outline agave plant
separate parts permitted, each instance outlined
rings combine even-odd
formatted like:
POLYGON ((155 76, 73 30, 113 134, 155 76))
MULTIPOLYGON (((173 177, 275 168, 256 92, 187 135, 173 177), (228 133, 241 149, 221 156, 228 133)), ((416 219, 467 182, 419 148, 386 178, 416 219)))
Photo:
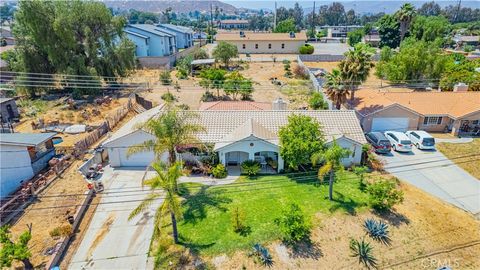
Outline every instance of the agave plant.
POLYGON ((377 260, 373 255, 373 248, 369 245, 371 244, 367 242, 363 239, 359 241, 355 239, 351 239, 350 242, 350 249, 352 253, 351 256, 354 257, 358 257, 359 263, 363 264, 367 269, 371 269, 372 268, 376 269, 377 267, 377 260))
POLYGON ((269 249, 267 249, 258 243, 253 246, 253 251, 248 255, 250 256, 254 256, 262 265, 267 266, 269 267, 273 265, 273 259, 268 250, 269 249))
POLYGON ((367 219, 364 224, 364 228, 369 236, 373 239, 377 241, 379 241, 387 245, 389 245, 391 240, 389 236, 388 225, 382 221, 381 220, 377 221, 373 219, 367 219))

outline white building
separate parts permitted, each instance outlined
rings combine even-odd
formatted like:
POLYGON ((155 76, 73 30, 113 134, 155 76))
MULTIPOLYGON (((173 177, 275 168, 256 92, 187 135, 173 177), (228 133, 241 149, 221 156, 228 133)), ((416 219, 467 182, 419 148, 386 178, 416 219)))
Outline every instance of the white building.
POLYGON ((24 181, 28 180, 47 166, 49 161, 55 154, 55 149, 52 140, 56 133, 40 133, 36 134, 24 133, 0 133, 0 197, 4 198, 19 188, 24 181))
POLYGON ((254 54, 258 53, 265 54, 280 54, 284 53, 295 54, 299 54, 299 48, 306 43, 307 39, 305 32, 295 33, 273 33, 249 32, 238 31, 240 32, 217 33, 216 38, 217 42, 224 41, 236 45, 239 53, 245 53, 254 54))
MULTIPOLYGON (((280 155, 280 144, 278 136, 279 129, 288 123, 288 116, 295 114, 307 115, 317 120, 322 127, 328 145, 336 140, 339 145, 352 151, 352 155, 344 159, 343 163, 347 166, 361 163, 362 145, 366 142, 358 120, 354 111, 308 111, 274 110, 241 111, 237 110, 207 110, 195 112, 199 115, 196 121, 204 127, 206 131, 197 134, 198 139, 204 143, 213 145, 213 150, 217 152, 221 163, 227 166, 237 166, 246 160, 266 160, 271 159, 278 163, 277 170, 281 171, 284 167, 284 162, 280 155)), ((132 146, 155 138, 152 134, 138 128, 138 124, 158 115, 162 112, 160 107, 156 107, 139 115, 133 119, 106 141, 102 146, 108 151, 111 167, 146 167, 155 159, 154 152, 145 152, 131 155, 127 155, 128 148, 132 146)), ((167 156, 165 153, 161 158, 165 161, 167 156)))

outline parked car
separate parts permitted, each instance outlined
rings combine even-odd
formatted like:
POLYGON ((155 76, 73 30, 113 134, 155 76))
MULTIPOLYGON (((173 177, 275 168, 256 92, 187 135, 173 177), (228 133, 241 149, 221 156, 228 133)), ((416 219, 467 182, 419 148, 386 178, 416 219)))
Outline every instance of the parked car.
POLYGON ((367 140, 372 146, 375 150, 376 154, 377 153, 383 154, 390 153, 392 147, 388 139, 380 132, 370 132, 365 135, 367 140))
POLYGON ((416 131, 407 131, 406 134, 414 145, 419 149, 435 150, 435 140, 431 135, 424 131, 418 130, 414 130, 416 131))
POLYGON ((410 152, 412 149, 412 143, 405 133, 396 131, 387 131, 384 133, 385 137, 389 140, 394 150, 400 152, 410 152))

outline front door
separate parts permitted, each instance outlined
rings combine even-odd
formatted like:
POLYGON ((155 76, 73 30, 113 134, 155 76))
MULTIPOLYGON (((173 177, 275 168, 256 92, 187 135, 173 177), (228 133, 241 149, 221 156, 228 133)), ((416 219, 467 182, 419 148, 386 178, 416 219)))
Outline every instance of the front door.
POLYGON ((14 113, 11 105, 9 103, 6 107, 8 115, 8 117, 7 121, 9 121, 14 118, 15 118, 15 114, 14 113))

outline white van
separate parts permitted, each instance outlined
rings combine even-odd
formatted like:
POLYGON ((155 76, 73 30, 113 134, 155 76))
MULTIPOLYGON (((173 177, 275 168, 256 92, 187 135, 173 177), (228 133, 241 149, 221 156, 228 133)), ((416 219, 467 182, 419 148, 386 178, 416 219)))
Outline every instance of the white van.
POLYGON ((413 131, 407 131, 406 134, 415 146, 419 149, 434 150, 435 148, 435 140, 431 135, 424 131, 420 130, 415 130, 413 131))
POLYGON ((404 134, 406 133, 395 131, 387 131, 384 133, 385 137, 389 140, 392 146, 393 150, 400 152, 410 152, 412 149, 412 143, 409 138, 404 134))

